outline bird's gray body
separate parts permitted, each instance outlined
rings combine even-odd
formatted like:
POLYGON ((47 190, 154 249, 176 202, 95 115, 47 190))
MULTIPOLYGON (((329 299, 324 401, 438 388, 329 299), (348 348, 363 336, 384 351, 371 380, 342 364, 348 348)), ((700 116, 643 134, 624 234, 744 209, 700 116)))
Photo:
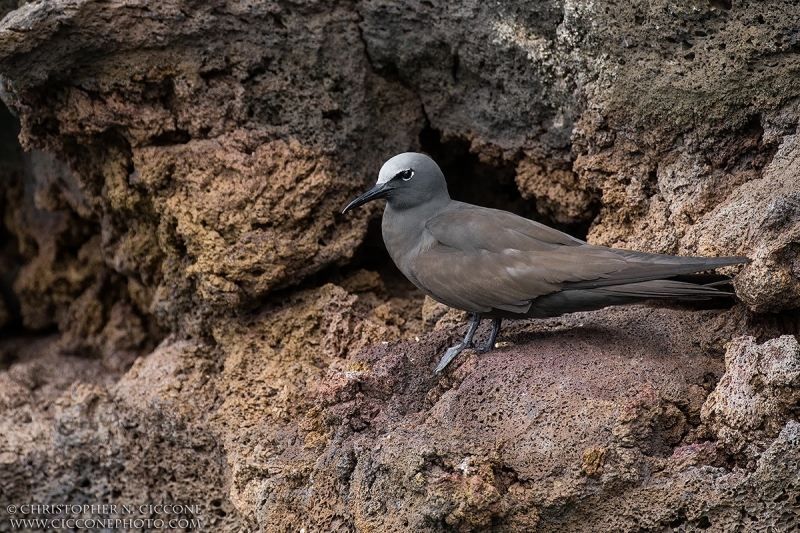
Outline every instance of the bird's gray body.
POLYGON ((383 167, 376 187, 349 205, 345 210, 378 197, 388 198, 382 224, 383 239, 390 255, 401 272, 422 291, 443 304, 476 314, 476 318, 543 318, 571 312, 595 310, 611 305, 629 304, 651 299, 702 299, 726 294, 711 287, 666 278, 722 267, 747 261, 741 257, 704 258, 700 257, 681 257, 594 246, 556 230, 508 212, 476 206, 451 200, 441 170, 429 157, 408 152, 391 158, 383 167))

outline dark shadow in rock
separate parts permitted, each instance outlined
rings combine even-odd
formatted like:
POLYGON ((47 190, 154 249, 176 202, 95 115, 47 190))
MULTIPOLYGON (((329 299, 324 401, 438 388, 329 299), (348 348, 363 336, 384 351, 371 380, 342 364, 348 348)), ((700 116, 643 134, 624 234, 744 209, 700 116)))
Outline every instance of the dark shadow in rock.
MULTIPOLYGON (((515 181, 517 160, 504 160, 496 164, 481 161, 478 155, 470 151, 470 141, 463 138, 443 138, 442 133, 429 125, 421 131, 419 135, 421 150, 431 156, 439 165, 447 179, 449 193, 453 199, 481 206, 508 211, 523 217, 537 221, 581 239, 585 239, 594 216, 589 217, 586 222, 574 224, 562 224, 538 214, 535 201, 523 199, 515 181)), ((600 211, 592 205, 592 211, 600 211)))
POLYGON ((19 121, 4 105, 0 104, 0 338, 23 330, 19 300, 13 290, 13 283, 24 261, 19 252, 19 245, 16 237, 8 230, 3 222, 11 195, 10 190, 23 178, 23 152, 18 140, 20 125, 19 121))

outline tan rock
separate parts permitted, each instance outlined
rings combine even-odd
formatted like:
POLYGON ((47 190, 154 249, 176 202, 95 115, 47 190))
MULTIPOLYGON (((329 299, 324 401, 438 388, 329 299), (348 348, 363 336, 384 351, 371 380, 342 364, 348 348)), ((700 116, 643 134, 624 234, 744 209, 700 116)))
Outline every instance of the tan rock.
POLYGON ((709 396, 703 406, 701 416, 704 423, 717 434, 718 445, 730 455, 740 454, 752 461, 758 458, 769 446, 793 417, 792 410, 800 398, 800 346, 794 336, 787 335, 758 345, 752 337, 739 338, 729 344, 725 358, 726 370, 717 387, 709 396))

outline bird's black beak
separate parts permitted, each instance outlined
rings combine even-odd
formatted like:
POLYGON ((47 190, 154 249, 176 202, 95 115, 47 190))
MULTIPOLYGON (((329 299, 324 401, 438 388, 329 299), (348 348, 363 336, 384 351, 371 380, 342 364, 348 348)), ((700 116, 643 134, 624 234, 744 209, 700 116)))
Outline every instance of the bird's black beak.
POLYGON ((343 214, 352 209, 362 205, 372 200, 386 197, 390 192, 394 188, 387 183, 378 184, 368 191, 354 200, 346 206, 342 212, 343 214))

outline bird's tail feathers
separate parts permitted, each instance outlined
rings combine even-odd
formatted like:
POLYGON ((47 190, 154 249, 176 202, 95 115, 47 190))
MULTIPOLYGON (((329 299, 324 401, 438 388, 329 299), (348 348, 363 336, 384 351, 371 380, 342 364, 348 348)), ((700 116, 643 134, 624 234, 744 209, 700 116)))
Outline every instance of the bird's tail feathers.
POLYGON ((725 296, 732 296, 732 294, 717 289, 713 287, 724 282, 716 282, 706 285, 700 285, 681 281, 669 280, 651 280, 647 281, 589 289, 587 291, 618 298, 657 299, 704 300, 712 297, 725 296))
POLYGON ((535 318, 544 318, 572 312, 597 310, 612 305, 623 305, 637 303, 652 299, 687 300, 707 300, 713 297, 732 296, 731 293, 718 290, 712 286, 672 280, 651 280, 618 285, 592 288, 568 289, 541 296, 533 300, 525 316, 535 318))

